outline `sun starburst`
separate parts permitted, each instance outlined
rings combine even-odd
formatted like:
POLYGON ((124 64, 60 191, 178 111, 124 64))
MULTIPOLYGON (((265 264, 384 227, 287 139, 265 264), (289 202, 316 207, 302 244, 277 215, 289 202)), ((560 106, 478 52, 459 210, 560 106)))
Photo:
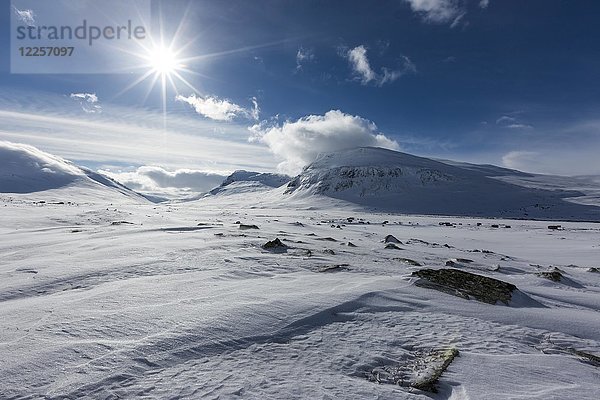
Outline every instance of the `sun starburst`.
POLYGON ((170 48, 163 45, 159 45, 149 51, 146 57, 148 65, 154 73, 161 75, 171 75, 179 70, 182 66, 176 53, 170 48))
POLYGON ((163 126, 166 132, 167 114, 167 106, 168 92, 172 91, 175 97, 180 94, 180 90, 192 91, 192 93, 202 93, 190 81, 190 77, 208 79, 214 79, 199 72, 194 64, 201 63, 210 59, 220 58, 281 44, 293 39, 282 40, 250 46, 245 46, 228 50, 197 54, 197 41, 201 36, 183 39, 182 36, 191 2, 178 23, 170 41, 166 38, 163 22, 162 10, 158 10, 157 29, 153 30, 154 34, 141 41, 136 42, 138 48, 132 51, 120 49, 133 58, 132 67, 122 72, 132 72, 139 74, 137 78, 114 96, 119 97, 133 88, 144 83, 148 85, 142 103, 146 103, 150 94, 159 84, 160 85, 163 120, 163 126), (192 50, 195 54, 190 55, 192 50))

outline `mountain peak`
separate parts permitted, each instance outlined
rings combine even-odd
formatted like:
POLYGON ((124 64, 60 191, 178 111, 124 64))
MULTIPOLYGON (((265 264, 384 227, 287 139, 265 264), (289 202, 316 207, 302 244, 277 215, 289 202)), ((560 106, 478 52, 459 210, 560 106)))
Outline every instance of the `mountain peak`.
POLYGON ((361 147, 354 149, 320 155, 289 183, 285 195, 298 194, 323 195, 365 206, 387 211, 416 214, 459 215, 495 217, 566 219, 588 219, 599 220, 600 208, 567 202, 564 198, 582 196, 580 192, 563 190, 546 190, 514 184, 496 178, 494 172, 501 169, 488 167, 482 168, 452 164, 381 148, 361 147))

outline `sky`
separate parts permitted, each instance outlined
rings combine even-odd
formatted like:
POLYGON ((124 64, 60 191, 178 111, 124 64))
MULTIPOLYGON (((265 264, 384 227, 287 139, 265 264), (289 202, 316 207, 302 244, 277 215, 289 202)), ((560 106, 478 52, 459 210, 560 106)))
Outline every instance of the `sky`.
MULTIPOLYGON (((125 68, 97 73, 40 73, 12 73, 11 18, 31 26, 62 15, 60 7, 48 7, 49 0, 0 1, 0 140, 25 143, 106 173, 138 189, 167 187, 185 192, 194 181, 193 191, 204 191, 219 177, 238 169, 296 174, 319 153, 359 146, 381 146, 428 157, 498 165, 530 172, 569 175, 600 175, 600 23, 600 3, 596 1, 524 0, 386 0, 370 1, 336 0, 226 0, 151 0, 153 41, 171 49, 159 63, 156 50, 148 51, 151 59, 104 51, 71 64, 74 68, 104 67, 118 59, 125 68), (159 82, 166 75, 165 91, 159 82)), ((94 13, 79 0, 78 14, 84 19, 94 13)))

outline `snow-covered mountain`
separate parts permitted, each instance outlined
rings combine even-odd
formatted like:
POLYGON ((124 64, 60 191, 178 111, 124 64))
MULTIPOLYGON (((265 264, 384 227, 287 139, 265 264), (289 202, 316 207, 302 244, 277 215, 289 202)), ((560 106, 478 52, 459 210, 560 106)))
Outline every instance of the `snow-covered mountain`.
POLYGON ((145 201, 144 197, 112 179, 86 168, 80 167, 60 157, 42 151, 34 147, 26 145, 0 141, 0 193, 28 194, 45 191, 68 190, 65 196, 89 197, 97 197, 109 199, 113 196, 124 196, 137 200, 145 201))
MULTIPOLYGON (((378 210, 412 214, 447 215, 487 217, 600 221, 600 185, 591 179, 535 175, 489 165, 478 165, 430 159, 385 149, 367 147, 321 155, 298 176, 292 179, 285 175, 238 170, 227 177, 220 186, 198 200, 214 197, 254 197, 257 203, 287 204, 295 200, 312 198, 319 203, 331 198, 378 210)), ((110 201, 124 196, 137 202, 149 200, 110 178, 28 145, 0 142, 0 193, 27 194, 43 192, 51 200, 63 201, 69 199, 88 200, 101 199, 110 201)))
POLYGON ((498 217, 588 220, 600 220, 600 207, 579 204, 566 200, 583 196, 581 192, 555 187, 551 190, 526 184, 525 177, 535 177, 521 172, 492 166, 482 166, 438 161, 385 149, 369 147, 322 155, 304 169, 302 173, 290 182, 284 194, 289 195, 323 195, 382 210, 406 213, 498 217), (513 181, 507 180, 507 176, 515 177, 513 181))
POLYGON ((210 191, 208 195, 227 195, 259 191, 270 190, 284 185, 290 181, 291 177, 284 175, 272 173, 263 173, 241 170, 237 170, 227 177, 220 186, 210 191))

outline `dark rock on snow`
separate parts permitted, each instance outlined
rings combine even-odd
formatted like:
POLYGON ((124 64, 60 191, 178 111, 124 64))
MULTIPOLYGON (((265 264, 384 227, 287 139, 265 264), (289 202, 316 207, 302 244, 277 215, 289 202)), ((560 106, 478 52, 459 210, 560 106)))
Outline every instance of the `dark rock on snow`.
POLYGON ((287 249, 288 246, 283 243, 277 238, 275 240, 269 241, 262 246, 263 249, 268 250, 282 250, 287 249))
POLYGON ((260 228, 256 225, 246 224, 239 224, 239 229, 243 230, 254 229, 258 229, 260 228))
POLYGON ((563 275, 561 272, 558 268, 555 268, 551 271, 549 271, 539 272, 535 274, 539 276, 550 280, 556 282, 560 282, 563 277, 563 275))
POLYGON ((387 249, 388 249, 403 250, 395 244, 393 243, 389 243, 384 247, 387 249))
POLYGON ((402 242, 392 235, 387 235, 384 240, 385 243, 393 243, 402 244, 402 242))
POLYGON ((518 289, 515 285, 492 278, 455 269, 423 269, 418 271, 413 272, 412 275, 421 278, 416 283, 417 286, 434 289, 453 295, 467 299, 474 298, 479 301, 490 304, 495 304, 499 301, 507 305, 511 299, 513 292, 518 289))

